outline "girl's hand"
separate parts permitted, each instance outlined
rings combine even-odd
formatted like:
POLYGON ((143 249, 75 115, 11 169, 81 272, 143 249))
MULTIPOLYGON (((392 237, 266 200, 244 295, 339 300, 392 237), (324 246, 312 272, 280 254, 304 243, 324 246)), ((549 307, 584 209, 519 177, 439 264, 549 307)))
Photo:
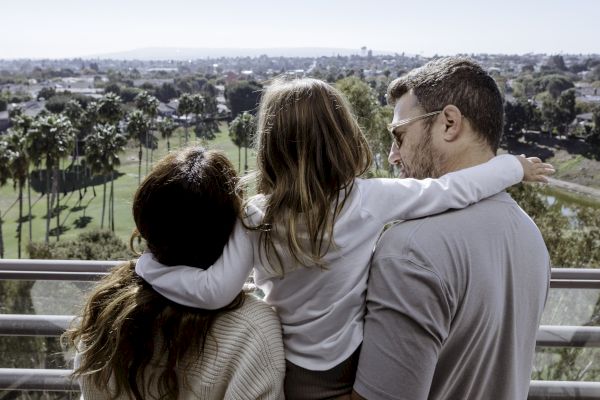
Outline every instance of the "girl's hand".
POLYGON ((525 157, 525 155, 516 156, 519 161, 520 161, 524 171, 523 182, 540 182, 547 183, 547 176, 553 174, 555 171, 554 167, 550 164, 544 163, 537 157, 525 157))

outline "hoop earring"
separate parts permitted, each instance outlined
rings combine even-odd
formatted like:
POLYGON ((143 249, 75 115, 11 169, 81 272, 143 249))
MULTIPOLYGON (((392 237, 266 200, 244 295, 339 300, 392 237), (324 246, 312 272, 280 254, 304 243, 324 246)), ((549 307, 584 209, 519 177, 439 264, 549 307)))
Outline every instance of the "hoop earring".
POLYGON ((138 246, 141 245, 141 241, 142 237, 137 228, 134 228, 130 237, 129 243, 129 247, 131 251, 136 257, 140 257, 142 253, 135 249, 134 245, 134 241, 137 237, 138 246))

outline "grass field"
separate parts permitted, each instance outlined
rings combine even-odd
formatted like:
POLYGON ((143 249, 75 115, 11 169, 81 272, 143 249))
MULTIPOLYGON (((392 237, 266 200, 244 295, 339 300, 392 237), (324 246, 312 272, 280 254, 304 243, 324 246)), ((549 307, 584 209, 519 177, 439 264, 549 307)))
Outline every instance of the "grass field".
MULTIPOLYGON (((100 183, 93 188, 89 187, 80 202, 78 191, 68 192, 65 196, 61 194, 60 201, 61 206, 66 206, 60 217, 64 231, 59 240, 72 239, 85 230, 100 228, 103 196, 103 185, 100 183), (90 221, 83 227, 75 221, 90 221)), ((138 147, 132 143, 121 156, 121 165, 118 171, 119 177, 114 181, 115 195, 115 233, 127 242, 134 227, 131 211, 132 197, 138 185, 138 147)), ((18 192, 12 188, 12 180, 0 189, 0 210, 3 221, 2 229, 4 240, 5 258, 17 258, 17 249, 18 205, 17 201, 18 192)), ((211 149, 220 149, 226 153, 234 165, 238 168, 238 149, 229 138, 226 124, 221 124, 220 130, 215 139, 210 141, 190 140, 189 145, 202 145, 211 149)), ((41 197, 41 193, 32 190, 32 241, 43 241, 45 236, 46 197, 41 197)), ((153 155, 153 161, 158 160, 167 153, 167 145, 166 140, 161 139, 153 155)), ((22 239, 23 243, 22 257, 27 258, 25 247, 29 240, 29 224, 24 221, 22 239)), ((178 130, 174 134, 170 141, 172 150, 179 147, 178 130)), ((249 170, 255 167, 255 158, 253 153, 249 148, 248 153, 249 170)), ((27 195, 25 190, 23 214, 27 215, 27 195)), ((146 173, 145 153, 142 165, 142 175, 146 173)), ((70 160, 64 160, 62 167, 66 167, 70 160)), ((242 170, 244 167, 244 154, 242 150, 242 170)), ((57 241, 56 236, 51 236, 49 241, 57 241)), ((55 227, 56 222, 52 219, 51 228, 55 227)), ((109 190, 110 184, 107 184, 107 201, 109 190)), ((105 216, 105 229, 107 225, 107 216, 105 216)))

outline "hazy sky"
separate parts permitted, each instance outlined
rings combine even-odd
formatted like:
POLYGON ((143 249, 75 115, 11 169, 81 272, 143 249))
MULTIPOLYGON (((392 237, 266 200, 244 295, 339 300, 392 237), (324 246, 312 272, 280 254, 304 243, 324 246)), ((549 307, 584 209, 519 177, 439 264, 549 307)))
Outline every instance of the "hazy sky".
POLYGON ((237 1, 199 0, 0 0, 0 58, 55 58, 92 55, 148 47, 199 47, 222 48, 318 47, 357 48, 364 46, 376 50, 413 53, 426 55, 465 53, 600 53, 600 0, 500 0, 492 1, 478 0, 359 0, 298 0, 291 2, 280 0, 237 1))

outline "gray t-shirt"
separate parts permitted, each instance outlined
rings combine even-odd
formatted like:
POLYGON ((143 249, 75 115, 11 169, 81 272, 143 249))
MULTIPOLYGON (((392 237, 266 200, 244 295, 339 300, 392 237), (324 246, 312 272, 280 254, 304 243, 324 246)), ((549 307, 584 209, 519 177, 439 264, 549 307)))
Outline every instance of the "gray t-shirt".
POLYGON ((504 192, 462 210, 451 211, 432 217, 400 223, 390 228, 382 237, 373 256, 368 286, 364 338, 354 390, 366 399, 480 399, 511 400, 526 399, 528 390, 537 330, 547 295, 550 275, 549 256, 538 228, 509 195, 504 192))

